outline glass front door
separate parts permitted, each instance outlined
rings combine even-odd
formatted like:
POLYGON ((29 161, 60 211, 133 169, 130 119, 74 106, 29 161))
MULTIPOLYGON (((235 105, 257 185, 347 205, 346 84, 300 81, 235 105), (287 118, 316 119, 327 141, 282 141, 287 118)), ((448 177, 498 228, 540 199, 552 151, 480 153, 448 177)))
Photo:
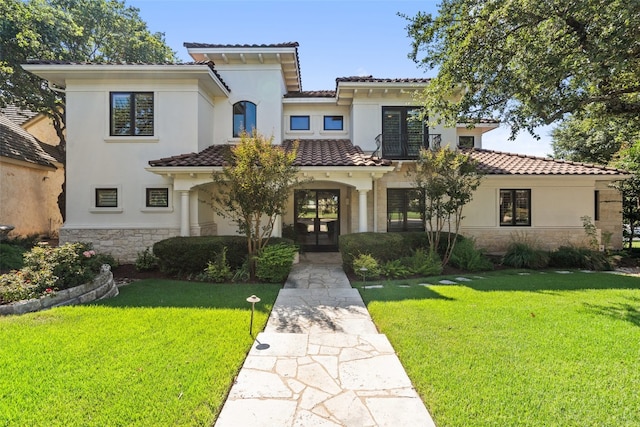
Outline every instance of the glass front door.
POLYGON ((297 190, 294 197, 295 203, 295 227, 296 241, 305 251, 337 251, 340 219, 339 214, 339 190, 297 190))

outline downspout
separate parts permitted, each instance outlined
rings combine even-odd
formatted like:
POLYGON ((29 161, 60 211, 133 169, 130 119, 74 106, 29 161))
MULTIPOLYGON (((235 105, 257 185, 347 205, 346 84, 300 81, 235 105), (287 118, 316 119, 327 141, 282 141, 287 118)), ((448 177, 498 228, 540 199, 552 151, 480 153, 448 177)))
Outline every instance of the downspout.
POLYGON ((51 90, 55 92, 62 93, 66 94, 66 90, 64 89, 59 88, 52 86, 51 82, 47 80, 47 87, 51 90))

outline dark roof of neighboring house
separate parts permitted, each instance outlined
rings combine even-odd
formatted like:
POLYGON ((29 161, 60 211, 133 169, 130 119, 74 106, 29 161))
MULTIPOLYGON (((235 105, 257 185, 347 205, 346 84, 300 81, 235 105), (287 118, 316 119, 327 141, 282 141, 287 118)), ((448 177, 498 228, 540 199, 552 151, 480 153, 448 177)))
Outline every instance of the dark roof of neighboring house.
POLYGON ((22 109, 14 105, 7 105, 6 107, 0 108, 0 113, 3 114, 15 123, 21 125, 37 115, 38 113, 26 109, 22 109))
MULTIPOLYGON (((300 140, 295 165, 300 166, 347 166, 351 167, 364 166, 374 166, 391 165, 390 161, 368 156, 358 146, 354 146, 350 140, 343 139, 339 140, 300 140)), ((231 145, 213 145, 198 153, 184 154, 156 160, 149 161, 149 166, 178 167, 223 166, 229 152, 231 145)), ((293 140, 285 140, 282 145, 287 151, 293 147, 293 140)))
POLYGON ((181 63, 139 62, 94 62, 72 61, 44 60, 31 60, 26 62, 29 64, 42 65, 86 65, 93 66, 91 65, 100 66, 142 66, 146 65, 161 66, 185 66, 206 65, 212 71, 219 81, 223 84, 227 91, 231 92, 230 88, 229 88, 215 68, 212 61, 194 61, 181 63))
POLYGON ((48 167, 56 168, 54 162, 61 162, 63 156, 56 147, 50 146, 39 141, 34 137, 4 115, 0 113, 0 156, 48 167))
POLYGON ((299 91, 289 92, 284 95, 284 98, 308 98, 306 97, 313 98, 333 98, 337 95, 335 90, 316 90, 314 91, 299 91))
POLYGON ((432 79, 426 78, 375 78, 370 75, 368 76, 358 76, 342 77, 336 78, 336 84, 343 82, 370 83, 427 83, 432 79))
POLYGON ((472 158, 478 162, 480 170, 484 173, 490 175, 621 175, 627 173, 622 170, 603 166, 539 157, 521 154, 510 153, 479 149, 462 149, 461 151, 469 154, 472 158))

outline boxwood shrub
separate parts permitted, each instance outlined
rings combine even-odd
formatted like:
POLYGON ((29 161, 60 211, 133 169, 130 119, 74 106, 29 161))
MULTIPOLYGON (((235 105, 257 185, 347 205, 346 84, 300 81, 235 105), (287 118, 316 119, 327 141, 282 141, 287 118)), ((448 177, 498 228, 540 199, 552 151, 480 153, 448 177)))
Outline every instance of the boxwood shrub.
MULTIPOLYGON (((157 242, 153 246, 153 253, 159 260, 160 268, 164 271, 175 274, 201 274, 207 266, 209 261, 214 261, 217 254, 221 253, 226 246, 226 258, 232 271, 241 267, 247 257, 247 237, 238 235, 229 235, 227 236, 204 236, 174 237, 157 242)), ((292 243, 289 239, 273 238, 269 239, 269 245, 285 242, 292 243)))

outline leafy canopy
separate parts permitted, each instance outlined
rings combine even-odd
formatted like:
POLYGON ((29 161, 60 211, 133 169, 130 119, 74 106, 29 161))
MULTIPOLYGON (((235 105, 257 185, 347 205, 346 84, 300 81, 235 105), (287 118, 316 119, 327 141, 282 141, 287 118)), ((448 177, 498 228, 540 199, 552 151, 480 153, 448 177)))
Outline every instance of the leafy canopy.
POLYGON ((116 0, 0 0, 0 96, 0 108, 12 103, 24 109, 46 114, 52 119, 60 140, 64 143, 64 95, 51 89, 39 78, 23 70, 20 65, 30 60, 109 62, 142 62, 163 63, 176 61, 175 52, 166 45, 163 33, 151 33, 139 15, 139 9, 126 6, 124 1, 116 0))
POLYGON ((563 119, 567 113, 578 113, 593 105, 610 117, 636 117, 640 112, 640 2, 624 0, 555 0, 543 1, 521 0, 442 0, 437 17, 422 12, 408 18, 407 34, 413 39, 410 57, 424 68, 439 70, 437 75, 423 93, 423 100, 428 110, 439 114, 439 120, 451 125, 462 120, 473 122, 485 117, 496 117, 511 126, 513 138, 522 129, 534 134, 534 128, 563 119))

